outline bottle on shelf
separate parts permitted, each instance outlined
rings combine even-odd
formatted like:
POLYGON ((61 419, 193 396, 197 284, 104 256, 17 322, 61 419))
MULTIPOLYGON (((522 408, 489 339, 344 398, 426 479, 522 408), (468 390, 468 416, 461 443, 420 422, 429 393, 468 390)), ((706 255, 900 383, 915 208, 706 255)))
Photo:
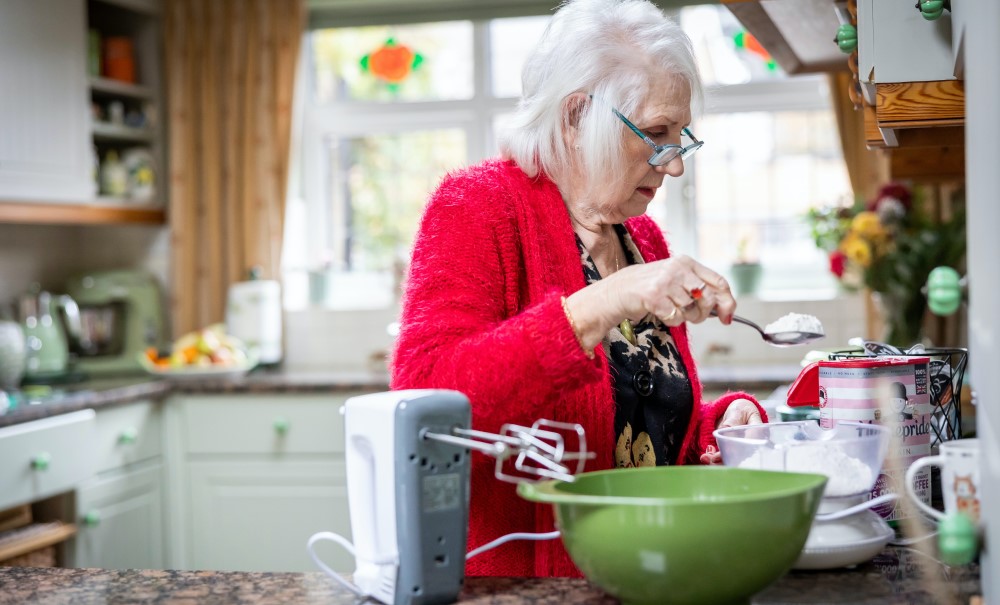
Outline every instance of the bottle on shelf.
POLYGON ((128 185, 128 173, 126 167, 119 159, 117 151, 113 150, 109 150, 106 154, 101 166, 101 194, 114 197, 122 197, 126 194, 128 185))

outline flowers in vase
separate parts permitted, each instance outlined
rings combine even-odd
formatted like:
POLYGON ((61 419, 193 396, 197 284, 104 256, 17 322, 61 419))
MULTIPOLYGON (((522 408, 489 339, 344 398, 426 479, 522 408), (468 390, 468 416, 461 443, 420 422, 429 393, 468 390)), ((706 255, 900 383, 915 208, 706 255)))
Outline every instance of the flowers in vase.
POLYGON ((906 347, 919 340, 921 323, 926 307, 926 297, 921 291, 931 270, 942 265, 957 267, 965 256, 965 222, 964 211, 943 219, 932 216, 911 189, 899 183, 891 183, 882 187, 873 199, 866 201, 860 200, 850 205, 829 206, 810 209, 806 216, 816 246, 828 253, 830 270, 846 289, 853 290, 867 288, 877 293, 886 308, 890 331, 887 339, 890 344, 906 347))

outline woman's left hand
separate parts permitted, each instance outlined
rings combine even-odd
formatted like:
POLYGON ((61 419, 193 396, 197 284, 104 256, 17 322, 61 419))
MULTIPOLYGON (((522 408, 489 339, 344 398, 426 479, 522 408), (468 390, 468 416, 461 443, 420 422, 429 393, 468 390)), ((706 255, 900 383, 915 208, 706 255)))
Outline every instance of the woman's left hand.
MULTIPOLYGON (((756 405, 748 399, 740 398, 732 401, 719 421, 716 428, 725 428, 742 425, 762 424, 762 418, 756 405)), ((721 453, 715 446, 709 445, 700 458, 701 464, 722 464, 722 459, 721 453)))

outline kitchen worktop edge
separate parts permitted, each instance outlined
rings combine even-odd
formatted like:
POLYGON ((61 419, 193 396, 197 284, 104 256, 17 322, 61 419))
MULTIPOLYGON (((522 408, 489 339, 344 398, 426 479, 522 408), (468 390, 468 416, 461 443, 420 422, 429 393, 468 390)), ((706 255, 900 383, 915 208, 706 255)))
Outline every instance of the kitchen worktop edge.
POLYGON ((290 393, 331 393, 355 391, 376 391, 388 389, 389 379, 387 374, 378 372, 304 371, 262 368, 244 376, 234 377, 209 377, 196 379, 174 380, 148 376, 137 376, 93 379, 73 384, 46 387, 52 394, 19 404, 0 415, 0 428, 85 409, 96 409, 152 399, 162 399, 174 393, 208 395, 290 393))

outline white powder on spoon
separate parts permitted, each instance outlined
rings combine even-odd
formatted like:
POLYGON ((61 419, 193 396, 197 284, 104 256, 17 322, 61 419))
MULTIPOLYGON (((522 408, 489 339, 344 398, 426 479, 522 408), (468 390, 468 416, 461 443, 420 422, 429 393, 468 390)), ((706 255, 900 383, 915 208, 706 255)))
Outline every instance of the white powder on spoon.
POLYGON ((763 331, 767 334, 773 334, 790 332, 794 332, 816 334, 825 334, 822 324, 818 318, 811 315, 795 313, 790 313, 767 325, 763 331))
MULTIPOLYGON (((769 455, 766 459, 773 462, 766 462, 759 449, 739 463, 738 467, 745 468, 824 474, 829 478, 824 492, 825 496, 835 497, 863 493, 870 490, 875 479, 870 468, 860 460, 849 455, 837 444, 819 443, 794 446, 777 450, 783 454, 784 467, 778 468, 769 455)), ((776 452, 768 452, 772 455, 776 452)))

